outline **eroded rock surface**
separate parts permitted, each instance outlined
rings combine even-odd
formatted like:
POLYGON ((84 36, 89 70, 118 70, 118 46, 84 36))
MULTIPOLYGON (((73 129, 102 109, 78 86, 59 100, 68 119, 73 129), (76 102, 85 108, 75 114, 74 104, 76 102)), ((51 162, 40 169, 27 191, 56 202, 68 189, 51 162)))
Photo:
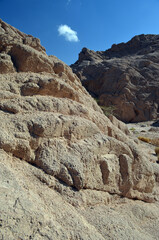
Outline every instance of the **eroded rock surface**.
MULTIPOLYGON (((140 146, 132 139, 129 131, 126 126, 114 117, 108 119, 97 104, 90 96, 82 86, 77 76, 73 74, 71 69, 62 62, 53 56, 48 57, 38 40, 21 32, 1 21, 0 54, 8 55, 0 63, 1 74, 0 79, 0 179, 1 196, 0 201, 0 239, 7 239, 93 239, 114 239, 113 235, 117 238, 124 239, 127 233, 115 219, 118 215, 118 211, 109 215, 113 225, 112 230, 108 225, 107 213, 111 210, 109 204, 126 204, 126 210, 131 198, 151 202, 155 208, 158 200, 158 185, 157 170, 153 171, 158 164, 150 162, 151 156, 140 150, 140 146), (102 222, 92 221, 91 215, 91 207, 99 205, 92 214, 96 214, 98 220, 104 205, 105 216, 102 217, 102 222), (120 235, 116 232, 120 228, 120 235), (107 228, 103 227, 107 223, 107 228), (4 68, 5 61, 7 62, 4 68)), ((130 233, 129 239, 147 239, 152 234, 149 228, 146 234, 135 226, 135 232, 129 220, 128 226, 130 233)), ((159 215, 158 211, 153 213, 152 226, 159 215)), ((127 221, 125 213, 121 211, 123 224, 127 221)), ((128 211, 135 211, 133 207, 128 211)), ((141 208, 139 200, 139 208, 141 208)))
POLYGON ((98 98, 101 105, 110 106, 115 106, 115 113, 120 120, 127 122, 133 122, 146 121, 154 119, 159 115, 159 39, 159 35, 140 35, 134 37, 128 43, 114 44, 109 50, 96 52, 85 48, 83 48, 79 55, 79 58, 77 62, 71 66, 73 70, 79 77, 83 85, 94 97, 98 98))

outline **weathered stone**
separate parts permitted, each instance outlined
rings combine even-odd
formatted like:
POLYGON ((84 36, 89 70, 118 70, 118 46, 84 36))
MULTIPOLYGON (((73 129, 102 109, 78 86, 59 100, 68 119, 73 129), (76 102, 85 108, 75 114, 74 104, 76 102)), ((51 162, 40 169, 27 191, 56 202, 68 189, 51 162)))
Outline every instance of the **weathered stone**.
MULTIPOLYGON (((9 72, 0 74, 0 187, 1 194, 0 203, 0 239, 83 239, 96 240, 113 239, 114 233, 116 239, 125 239, 125 234, 131 239, 147 239, 151 234, 151 230, 147 229, 147 234, 142 234, 137 225, 130 225, 129 214, 117 208, 117 212, 109 218, 117 230, 109 229, 105 230, 104 224, 108 225, 109 203, 119 203, 126 202, 126 212, 131 203, 131 199, 137 199, 148 202, 158 201, 158 169, 154 170, 155 164, 151 166, 149 155, 140 150, 140 145, 135 143, 125 125, 114 117, 106 118, 101 109, 82 86, 79 80, 69 67, 53 56, 49 57, 43 53, 42 47, 38 46, 39 41, 14 29, 1 21, 2 31, 2 38, 0 52, 5 49, 8 40, 12 48, 5 50, 5 54, 15 55, 16 65, 14 73, 9 72), (102 222, 93 221, 90 217, 90 208, 97 217, 102 214, 104 206, 104 217, 102 222), (116 219, 121 212, 123 224, 127 224, 130 234, 123 227, 121 231, 119 221, 116 219), (39 62, 39 67, 33 66, 34 60, 39 62), (26 50, 28 55, 24 57, 26 50), (19 59, 23 61, 18 64, 19 59), (20 50, 21 54, 16 52, 20 50), (120 230, 121 234, 116 232, 120 230)), ((157 209, 157 217, 152 210, 153 218, 151 225, 156 224, 159 214, 157 209)), ((133 207, 128 212, 137 215, 133 207)), ((153 235, 155 237, 158 233, 158 228, 153 235)), ((156 209, 156 203, 151 204, 156 209)), ((149 214, 149 208, 144 214, 149 214)))
POLYGON ((4 53, 0 53, 0 73, 10 73, 15 72, 15 67, 14 69, 13 62, 11 61, 11 57, 8 55, 4 53))
POLYGON ((12 60, 17 71, 18 72, 30 72, 28 71, 35 72, 53 72, 53 66, 51 60, 50 62, 46 55, 34 49, 29 46, 22 44, 14 44, 11 48, 8 54, 11 56, 12 60))
POLYGON ((84 48, 79 55, 79 58, 77 62, 71 66, 73 70, 79 77, 84 87, 89 91, 91 95, 99 99, 99 104, 107 107, 112 106, 116 109, 114 112, 119 119, 126 122, 132 122, 145 121, 157 118, 159 111, 159 89, 158 85, 159 67, 159 35, 140 35, 136 36, 127 43, 115 44, 109 49, 105 51, 97 51, 97 52, 84 48))

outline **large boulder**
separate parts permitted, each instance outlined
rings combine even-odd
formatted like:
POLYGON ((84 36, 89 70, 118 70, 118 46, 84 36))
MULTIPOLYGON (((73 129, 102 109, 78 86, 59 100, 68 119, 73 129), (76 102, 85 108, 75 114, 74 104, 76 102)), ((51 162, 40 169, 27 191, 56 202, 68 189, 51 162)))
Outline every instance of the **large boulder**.
POLYGON ((77 62, 71 66, 73 70, 79 77, 83 85, 94 97, 99 98, 99 104, 107 107, 112 106, 116 109, 114 112, 119 119, 125 122, 134 122, 151 120, 157 118, 159 111, 159 44, 159 35, 141 35, 133 37, 128 43, 115 44, 109 49, 105 51, 93 51, 86 48, 83 48, 79 55, 79 58, 77 62))
MULTIPOLYGON (((102 233, 96 221, 89 218, 89 211, 86 207, 117 201, 123 201, 120 199, 136 199, 154 203, 157 199, 158 170, 153 171, 157 165, 150 162, 151 156, 140 150, 140 146, 133 141, 126 126, 114 117, 108 119, 97 104, 82 86, 78 78, 67 65, 53 56, 48 57, 40 45, 38 40, 33 41, 33 38, 22 33, 1 21, 1 32, 0 39, 1 43, 0 54, 7 54, 8 67, 4 68, 4 61, 0 62, 0 114, 0 187, 1 191, 0 206, 0 239, 98 239, 105 240, 104 221, 100 224, 103 229, 102 233), (39 63, 39 67, 33 65, 34 60, 39 63)), ((142 236, 139 230, 132 234, 136 239, 148 239, 150 232, 142 236)), ((116 231, 107 227, 107 233, 112 240, 116 231)), ((112 218, 114 227, 116 224, 116 214, 112 218)), ((134 231, 131 224, 127 227, 131 233, 134 231)), ((124 227, 120 235, 126 236, 124 227)), ((108 207, 105 211, 105 217, 108 212, 108 207)), ((153 211, 155 222, 157 217, 153 211)), ((97 215, 102 211, 101 207, 97 215)), ((117 228, 121 228, 119 222, 117 228)), ((116 239, 121 236, 115 235, 116 239)))

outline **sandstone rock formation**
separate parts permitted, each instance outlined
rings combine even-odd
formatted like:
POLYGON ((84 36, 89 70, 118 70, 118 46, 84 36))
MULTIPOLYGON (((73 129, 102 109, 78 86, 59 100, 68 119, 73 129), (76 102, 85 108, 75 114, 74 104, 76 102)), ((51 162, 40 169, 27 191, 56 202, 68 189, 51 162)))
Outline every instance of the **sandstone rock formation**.
POLYGON ((126 126, 114 117, 108 119, 97 104, 90 96, 82 86, 77 76, 73 74, 70 68, 54 56, 48 57, 37 39, 22 33, 0 20, 0 53, 2 57, 0 64, 0 185, 1 192, 0 203, 0 239, 32 239, 37 240, 44 239, 81 239, 86 240, 123 239, 127 236, 131 239, 149 239, 152 235, 155 240, 159 233, 156 227, 159 214, 158 205, 158 193, 159 171, 157 164, 151 162, 151 156, 140 149, 140 145, 133 140, 126 126), (135 204, 132 199, 143 200, 135 204), (145 202, 152 202, 148 206, 145 202))
POLYGON ((115 106, 115 115, 121 120, 125 122, 133 122, 146 121, 157 118, 159 114, 159 41, 159 35, 141 35, 133 37, 128 43, 114 44, 109 50, 96 52, 85 48, 83 48, 76 63, 71 66, 73 70, 79 77, 84 87, 95 97, 99 99, 101 105, 110 106, 115 106))

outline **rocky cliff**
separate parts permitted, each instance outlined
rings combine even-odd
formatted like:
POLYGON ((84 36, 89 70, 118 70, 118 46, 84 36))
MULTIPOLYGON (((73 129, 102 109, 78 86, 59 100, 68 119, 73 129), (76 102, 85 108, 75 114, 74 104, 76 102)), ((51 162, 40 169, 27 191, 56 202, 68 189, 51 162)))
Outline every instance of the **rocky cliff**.
POLYGON ((156 118, 159 114, 159 35, 140 35, 134 37, 128 43, 115 44, 108 50, 95 52, 86 48, 83 48, 76 63, 71 66, 73 70, 79 77, 84 87, 94 96, 99 99, 100 105, 110 106, 114 106, 116 116, 121 120, 125 122, 135 122, 151 120, 156 118))
POLYGON ((124 239, 149 239, 153 234, 154 238, 159 235, 157 224, 159 214, 158 205, 158 194, 159 168, 157 164, 151 162, 151 155, 145 150, 141 152, 139 143, 133 140, 125 124, 119 121, 115 117, 107 118, 100 108, 82 86, 78 78, 67 65, 53 56, 47 56, 38 39, 21 32, 0 20, 0 148, 0 188, 1 192, 0 203, 0 239, 10 240, 19 239, 32 239, 37 240, 44 239, 81 239, 85 240, 124 239), (143 200, 135 203, 133 199, 143 200))

